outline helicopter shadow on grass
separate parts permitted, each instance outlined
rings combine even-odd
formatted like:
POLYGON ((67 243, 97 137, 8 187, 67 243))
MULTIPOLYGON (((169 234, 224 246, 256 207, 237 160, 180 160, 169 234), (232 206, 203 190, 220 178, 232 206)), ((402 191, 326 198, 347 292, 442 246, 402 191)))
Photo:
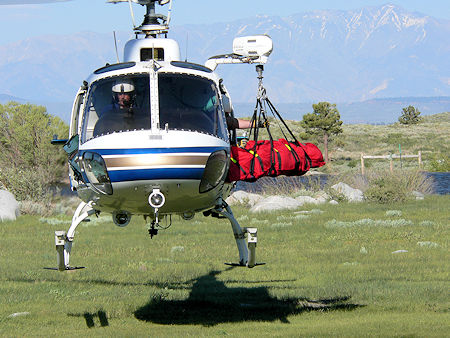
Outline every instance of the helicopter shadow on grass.
POLYGON ((270 295, 267 287, 260 287, 248 288, 242 287, 230 288, 216 278, 223 271, 212 271, 194 280, 189 297, 184 300, 168 300, 162 295, 154 297, 144 306, 136 310, 134 315, 139 320, 160 324, 175 325, 184 325, 188 324, 195 325, 213 326, 222 323, 252 321, 263 321, 272 322, 278 320, 285 323, 290 323, 286 317, 308 311, 353 310, 364 305, 354 304, 347 302, 352 298, 348 296, 329 299, 312 300, 304 298, 296 298, 278 299, 270 295))

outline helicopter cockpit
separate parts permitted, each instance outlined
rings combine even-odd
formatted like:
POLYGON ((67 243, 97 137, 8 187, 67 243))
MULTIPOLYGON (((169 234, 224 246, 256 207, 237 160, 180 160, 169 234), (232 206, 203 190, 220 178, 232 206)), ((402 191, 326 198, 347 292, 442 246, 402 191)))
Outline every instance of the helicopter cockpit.
MULTIPOLYGON (((144 73, 132 74, 126 74, 99 79, 91 85, 84 115, 81 142, 83 143, 93 138, 117 132, 152 129, 151 112, 151 83, 149 75, 144 73)), ((183 73, 159 72, 157 84, 158 95, 159 119, 156 123, 158 129, 194 131, 209 134, 227 140, 227 130, 222 106, 220 102, 218 90, 213 80, 195 75, 183 73)))

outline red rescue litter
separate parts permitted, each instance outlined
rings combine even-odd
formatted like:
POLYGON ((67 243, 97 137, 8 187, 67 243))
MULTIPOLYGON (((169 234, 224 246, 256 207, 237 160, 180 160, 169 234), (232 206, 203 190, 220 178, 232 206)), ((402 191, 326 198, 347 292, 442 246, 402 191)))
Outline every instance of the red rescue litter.
POLYGON ((325 165, 322 153, 318 147, 311 143, 302 144, 297 142, 290 142, 284 139, 270 141, 266 140, 258 141, 255 147, 255 141, 248 141, 245 148, 234 146, 231 147, 231 161, 227 181, 245 181, 252 182, 263 176, 271 176, 273 177, 281 175, 292 176, 299 176, 303 175, 312 168, 317 168, 325 165))

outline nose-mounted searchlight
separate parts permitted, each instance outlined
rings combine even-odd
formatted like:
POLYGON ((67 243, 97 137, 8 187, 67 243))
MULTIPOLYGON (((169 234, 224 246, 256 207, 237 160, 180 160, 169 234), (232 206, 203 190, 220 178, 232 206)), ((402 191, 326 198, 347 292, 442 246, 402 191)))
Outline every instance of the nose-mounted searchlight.
POLYGON ((152 192, 149 196, 148 200, 151 207, 154 208, 154 219, 151 224, 149 231, 151 238, 158 233, 158 230, 154 227, 158 227, 159 223, 159 210, 165 203, 165 197, 163 193, 161 192, 159 188, 154 188, 152 192))
POLYGON ((162 207, 164 205, 165 201, 165 197, 161 192, 159 188, 155 188, 149 196, 149 203, 153 208, 158 209, 162 207))

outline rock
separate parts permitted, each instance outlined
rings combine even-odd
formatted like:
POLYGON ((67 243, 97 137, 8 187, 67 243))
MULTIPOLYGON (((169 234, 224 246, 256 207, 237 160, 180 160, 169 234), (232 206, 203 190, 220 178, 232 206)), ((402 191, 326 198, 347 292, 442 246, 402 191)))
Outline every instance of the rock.
POLYGON ((14 313, 8 316, 7 318, 14 318, 24 316, 30 315, 30 312, 17 312, 19 313, 14 313))
POLYGON ((417 200, 424 200, 424 194, 421 194, 423 193, 417 191, 413 191, 412 194, 415 198, 417 200))
POLYGON ((349 202, 362 202, 364 198, 363 193, 360 189, 355 189, 344 183, 340 182, 340 183, 336 184, 331 187, 333 189, 344 196, 349 202))
POLYGON ((304 214, 302 215, 317 214, 322 214, 323 212, 322 210, 318 209, 313 209, 311 210, 305 210, 294 212, 295 215, 304 214))
POLYGON ((306 204, 319 204, 322 202, 320 202, 314 198, 313 198, 309 196, 299 196, 294 199, 301 203, 301 205, 306 204))
POLYGON ((397 250, 391 253, 394 254, 403 253, 407 253, 408 251, 403 249, 401 250, 397 250))
POLYGON ((246 204, 250 206, 254 206, 255 204, 263 199, 263 196, 256 194, 250 193, 243 191, 239 190, 241 191, 236 191, 226 199, 226 203, 230 205, 242 204, 246 204))
POLYGON ((329 201, 329 204, 333 205, 337 205, 340 203, 336 202, 338 201, 333 200, 329 201))
POLYGON ((436 248, 440 247, 438 243, 433 242, 429 241, 421 241, 417 242, 417 245, 421 246, 421 247, 436 248))
POLYGON ((327 194, 327 193, 323 191, 318 191, 314 196, 315 199, 320 203, 325 203, 330 200, 331 200, 331 196, 327 194))
POLYGON ((301 202, 300 202, 293 198, 282 196, 270 196, 255 204, 249 211, 254 213, 258 212, 269 211, 289 209, 290 210, 295 209, 301 206, 301 202))
POLYGON ((0 221, 6 221, 10 220, 14 221, 19 215, 20 217, 20 210, 19 205, 14 196, 14 195, 9 192, 5 190, 0 190, 0 221))

